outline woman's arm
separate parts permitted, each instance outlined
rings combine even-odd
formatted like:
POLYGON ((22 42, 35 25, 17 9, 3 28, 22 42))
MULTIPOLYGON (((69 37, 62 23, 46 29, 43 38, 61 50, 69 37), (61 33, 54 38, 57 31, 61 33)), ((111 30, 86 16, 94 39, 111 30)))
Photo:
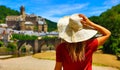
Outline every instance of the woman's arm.
POLYGON ((80 21, 85 25, 91 26, 92 27, 98 31, 102 34, 102 36, 97 38, 98 42, 98 46, 103 45, 107 39, 108 39, 111 34, 111 32, 107 29, 99 25, 94 23, 87 18, 87 17, 82 14, 80 14, 78 15, 84 19, 80 21))
POLYGON ((55 67, 55 69, 53 70, 62 70, 62 62, 56 62, 55 67))

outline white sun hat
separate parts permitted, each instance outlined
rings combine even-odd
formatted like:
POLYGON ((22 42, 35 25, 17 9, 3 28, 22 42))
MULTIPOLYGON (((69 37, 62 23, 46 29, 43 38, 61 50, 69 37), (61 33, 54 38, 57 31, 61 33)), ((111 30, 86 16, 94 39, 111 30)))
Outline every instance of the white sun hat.
POLYGON ((80 21, 82 20, 81 16, 80 18, 78 14, 74 14, 70 16, 66 16, 60 19, 57 24, 59 35, 59 37, 70 43, 73 43, 85 41, 91 38, 95 35, 96 35, 97 31, 91 28, 88 28, 84 27, 80 21))

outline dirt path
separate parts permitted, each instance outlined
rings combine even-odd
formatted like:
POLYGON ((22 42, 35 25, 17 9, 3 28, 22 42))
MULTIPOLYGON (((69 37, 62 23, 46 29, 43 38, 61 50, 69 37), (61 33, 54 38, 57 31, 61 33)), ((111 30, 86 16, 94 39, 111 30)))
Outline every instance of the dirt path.
MULTIPOLYGON (((55 61, 47 60, 42 60, 34 58, 31 56, 24 56, 26 57, 14 58, 4 60, 0 60, 0 70, 54 70, 55 61)), ((117 69, 110 67, 105 67, 97 66, 93 66, 93 70, 117 70, 117 69)))

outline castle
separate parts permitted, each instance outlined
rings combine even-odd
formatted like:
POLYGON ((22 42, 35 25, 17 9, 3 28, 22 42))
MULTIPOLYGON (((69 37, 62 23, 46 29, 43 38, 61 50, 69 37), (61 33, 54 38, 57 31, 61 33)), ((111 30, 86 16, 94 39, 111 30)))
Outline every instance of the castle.
POLYGON ((24 6, 21 6, 20 9, 20 15, 18 16, 7 16, 6 18, 6 22, 8 26, 8 28, 11 28, 17 30, 31 30, 39 32, 47 32, 47 27, 48 27, 45 21, 45 19, 39 16, 33 15, 35 14, 28 15, 25 13, 25 9, 24 6))

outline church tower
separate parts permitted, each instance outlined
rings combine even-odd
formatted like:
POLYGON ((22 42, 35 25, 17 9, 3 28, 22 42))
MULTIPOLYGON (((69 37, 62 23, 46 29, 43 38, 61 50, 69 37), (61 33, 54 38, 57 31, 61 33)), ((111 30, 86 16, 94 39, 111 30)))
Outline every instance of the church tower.
POLYGON ((24 6, 21 6, 20 9, 20 14, 21 14, 23 19, 25 19, 26 15, 25 13, 25 9, 24 6))
POLYGON ((20 30, 25 30, 25 19, 26 17, 25 10, 24 6, 21 6, 20 9, 21 19, 20 26, 20 30))

